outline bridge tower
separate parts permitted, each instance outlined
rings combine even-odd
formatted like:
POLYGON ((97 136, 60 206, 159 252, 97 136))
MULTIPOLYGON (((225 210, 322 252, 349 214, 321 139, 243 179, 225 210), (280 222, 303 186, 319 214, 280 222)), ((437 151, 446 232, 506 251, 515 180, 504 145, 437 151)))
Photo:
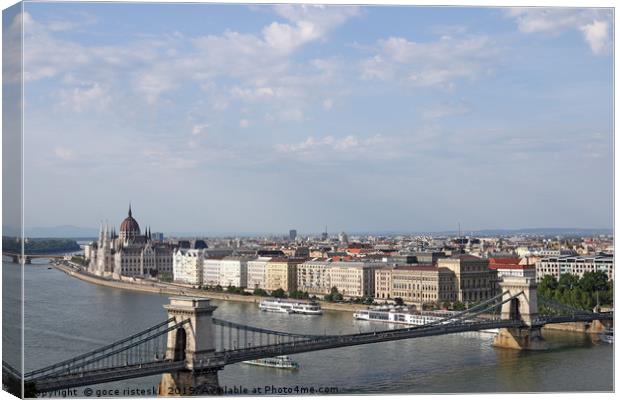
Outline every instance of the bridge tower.
POLYGON ((515 296, 511 301, 502 304, 501 319, 508 319, 522 322, 522 326, 517 328, 502 328, 496 337, 493 345, 497 347, 517 349, 520 350, 544 350, 548 348, 541 334, 541 327, 533 325, 538 315, 537 286, 535 278, 512 276, 506 276, 501 280, 500 285, 502 292, 506 292, 503 298, 504 300, 515 296))
POLYGON ((174 318, 170 326, 187 319, 190 321, 182 327, 168 332, 166 359, 174 361, 185 360, 185 370, 163 374, 158 393, 162 396, 186 396, 200 394, 217 394, 218 384, 217 367, 208 367, 208 359, 215 351, 215 337, 213 332, 212 313, 217 307, 210 304, 210 300, 203 298, 190 298, 172 297, 169 304, 163 306, 168 312, 169 318, 174 318))

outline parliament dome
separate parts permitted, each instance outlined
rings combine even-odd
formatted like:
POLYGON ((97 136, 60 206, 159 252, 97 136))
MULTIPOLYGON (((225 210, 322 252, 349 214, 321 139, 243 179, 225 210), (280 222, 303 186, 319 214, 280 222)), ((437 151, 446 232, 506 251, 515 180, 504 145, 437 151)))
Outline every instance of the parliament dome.
POLYGON ((122 239, 127 238, 133 238, 140 235, 140 228, 138 222, 132 217, 131 204, 129 207, 128 215, 122 222, 120 226, 119 235, 122 239))

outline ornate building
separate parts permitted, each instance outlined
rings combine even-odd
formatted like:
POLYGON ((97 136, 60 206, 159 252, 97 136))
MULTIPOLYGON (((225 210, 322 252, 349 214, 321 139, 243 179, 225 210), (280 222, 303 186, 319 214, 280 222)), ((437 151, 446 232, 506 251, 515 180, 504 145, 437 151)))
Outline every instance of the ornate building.
POLYGON ((150 229, 149 227, 142 236, 138 222, 133 218, 130 204, 128 215, 121 223, 118 235, 115 230, 109 231, 108 227, 101 227, 98 240, 89 246, 89 254, 86 255, 90 261, 89 268, 90 272, 103 276, 111 276, 115 278, 122 276, 141 276, 145 277, 166 275, 172 278, 173 266, 173 246, 161 242, 152 240, 150 229))

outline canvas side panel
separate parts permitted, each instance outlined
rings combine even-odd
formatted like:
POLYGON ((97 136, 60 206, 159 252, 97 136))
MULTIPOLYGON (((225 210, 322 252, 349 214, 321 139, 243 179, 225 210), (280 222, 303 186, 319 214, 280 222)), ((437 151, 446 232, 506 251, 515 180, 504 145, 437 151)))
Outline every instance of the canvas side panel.
POLYGON ((23 48, 22 33, 22 2, 3 11, 3 41, 2 45, 3 57, 2 74, 3 94, 2 145, 2 220, 3 242, 2 275, 2 321, 3 325, 2 334, 3 389, 22 398, 23 361, 22 356, 23 297, 22 266, 21 260, 23 236, 22 166, 22 100, 23 96, 22 85, 22 52, 23 48))

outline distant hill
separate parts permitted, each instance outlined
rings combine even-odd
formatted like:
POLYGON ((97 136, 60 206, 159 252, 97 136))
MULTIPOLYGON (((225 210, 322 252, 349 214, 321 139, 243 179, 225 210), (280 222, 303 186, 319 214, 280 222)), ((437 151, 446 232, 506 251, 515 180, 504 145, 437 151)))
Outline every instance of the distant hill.
POLYGON ((25 230, 25 236, 29 237, 46 238, 93 238, 97 237, 99 233, 97 229, 80 227, 69 225, 60 225, 62 226, 46 227, 33 227, 25 230))

